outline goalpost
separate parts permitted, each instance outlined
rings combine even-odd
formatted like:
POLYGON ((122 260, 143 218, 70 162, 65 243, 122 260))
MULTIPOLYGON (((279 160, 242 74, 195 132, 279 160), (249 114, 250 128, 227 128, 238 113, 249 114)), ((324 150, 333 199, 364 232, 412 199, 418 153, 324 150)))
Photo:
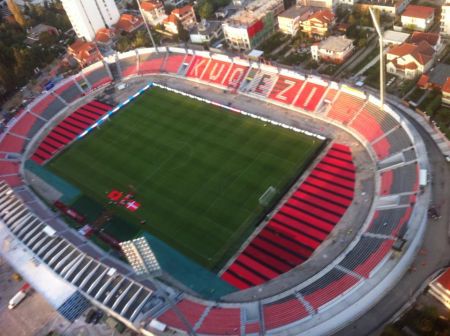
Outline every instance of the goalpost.
POLYGON ((275 187, 271 186, 260 196, 259 200, 259 204, 265 207, 269 205, 274 197, 277 193, 277 189, 275 187))

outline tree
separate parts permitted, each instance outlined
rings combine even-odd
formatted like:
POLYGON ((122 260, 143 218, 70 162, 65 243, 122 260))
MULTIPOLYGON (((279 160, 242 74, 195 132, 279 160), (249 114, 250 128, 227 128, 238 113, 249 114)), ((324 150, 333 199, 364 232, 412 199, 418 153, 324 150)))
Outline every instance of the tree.
POLYGON ((189 32, 185 29, 180 20, 177 19, 177 21, 176 26, 177 24, 178 37, 179 41, 186 42, 188 41, 190 37, 189 32))
POLYGON ((199 9, 199 14, 201 18, 205 19, 209 18, 213 15, 214 11, 214 7, 213 6, 209 1, 205 1, 201 6, 199 9))
POLYGON ((25 18, 22 13, 19 7, 15 2, 14 0, 7 0, 7 4, 8 8, 13 15, 15 19, 15 20, 21 27, 25 27, 26 26, 26 22, 25 18))

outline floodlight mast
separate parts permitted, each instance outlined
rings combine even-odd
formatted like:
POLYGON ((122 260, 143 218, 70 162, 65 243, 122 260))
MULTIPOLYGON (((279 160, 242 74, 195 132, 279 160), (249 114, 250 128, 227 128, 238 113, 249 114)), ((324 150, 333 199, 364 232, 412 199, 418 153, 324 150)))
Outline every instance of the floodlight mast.
POLYGON ((379 38, 380 58, 380 70, 379 68, 380 76, 380 108, 383 112, 384 108, 385 90, 385 65, 383 45, 384 43, 383 38, 382 29, 379 24, 378 20, 375 14, 375 13, 371 7, 369 7, 369 11, 374 25, 379 38))
POLYGON ((159 263, 156 260, 156 264, 152 261, 147 260, 150 258, 154 259, 155 257, 147 240, 143 237, 120 243, 121 249, 137 275, 150 280, 156 289, 164 298, 168 302, 175 313, 185 326, 189 335, 192 336, 197 336, 191 325, 176 305, 176 304, 170 297, 158 282, 154 279, 156 274, 160 273, 159 263), (147 266, 152 264, 156 266, 151 266, 152 270, 147 266))
POLYGON ((142 17, 147 30, 147 32, 151 40, 152 44, 155 49, 158 54, 159 52, 159 51, 156 44, 150 29, 145 15, 141 6, 140 0, 136 0, 140 13, 142 17))

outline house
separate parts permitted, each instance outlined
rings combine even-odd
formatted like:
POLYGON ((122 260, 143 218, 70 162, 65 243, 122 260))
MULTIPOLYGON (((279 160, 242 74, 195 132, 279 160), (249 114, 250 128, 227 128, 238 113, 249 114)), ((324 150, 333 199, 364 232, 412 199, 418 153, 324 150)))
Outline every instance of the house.
MULTIPOLYGON (((450 78, 449 76, 443 86, 442 91, 442 103, 448 105, 450 105, 450 78)), ((448 288, 447 286, 447 290, 448 292, 448 288)))
POLYGON ((161 1, 157 0, 146 0, 148 1, 143 1, 140 3, 142 10, 142 12, 149 25, 155 26, 163 23, 164 19, 168 18, 165 12, 164 5, 161 1))
POLYGON ((41 34, 47 33, 45 34, 59 35, 57 28, 47 25, 43 24, 39 24, 29 29, 28 31, 26 43, 30 45, 35 43, 39 41, 41 37, 41 34))
POLYGON ((87 42, 81 39, 79 39, 69 46, 67 50, 68 54, 74 58, 82 68, 88 65, 96 62, 103 58, 95 43, 93 42, 87 42))
POLYGON ((407 29, 414 30, 425 31, 430 28, 434 21, 435 15, 435 11, 433 7, 413 5, 408 5, 403 13, 402 12, 401 18, 402 26, 407 29))
POLYGON ((412 0, 363 0, 356 4, 356 8, 362 11, 366 11, 370 8, 377 10, 382 13, 394 17, 401 14, 409 4, 412 0))
POLYGON ((302 23, 302 31, 306 33, 310 36, 315 36, 324 37, 328 34, 335 23, 335 16, 330 10, 324 9, 326 10, 320 10, 313 13, 305 20, 302 23))
POLYGON ((441 7, 441 11, 440 28, 441 34, 448 36, 450 36, 450 0, 446 0, 444 4, 441 7))
POLYGON ((330 9, 334 10, 336 8, 340 1, 338 0, 297 0, 297 5, 312 7, 317 7, 330 9))
POLYGON ((387 53, 386 56, 387 61, 386 68, 388 73, 394 74, 407 79, 413 79, 430 69, 433 64, 434 60, 435 51, 432 46, 425 41, 422 41, 417 44, 407 43, 403 43, 397 46, 392 47, 387 53))
POLYGON ((392 30, 386 30, 383 34, 383 40, 384 46, 389 46, 398 45, 404 43, 409 38, 410 34, 402 32, 400 32, 392 30))
POLYGON ((419 32, 415 31, 417 32, 413 32, 408 41, 410 43, 417 44, 421 42, 422 41, 426 41, 436 52, 438 54, 442 51, 444 46, 441 42, 441 38, 439 33, 429 32, 419 32))
POLYGON ((417 86, 423 89, 433 89, 442 90, 447 80, 450 76, 450 65, 441 63, 434 67, 426 74, 422 74, 417 83, 417 86))
POLYGON ((212 40, 217 39, 222 35, 222 21, 213 21, 203 20, 191 29, 190 34, 190 39, 192 43, 197 43, 201 44, 206 43, 210 43, 212 40))
POLYGON ((278 22, 279 30, 285 34, 291 35, 293 36, 297 34, 297 32, 301 30, 301 23, 307 19, 314 11, 313 7, 299 6, 293 6, 285 11, 278 15, 278 22))
POLYGON ((100 29, 96 32, 95 41, 97 44, 102 46, 109 47, 112 45, 116 32, 114 28, 104 28, 100 29))
POLYGON ((313 59, 317 61, 321 60, 334 63, 339 64, 345 61, 352 53, 354 49, 353 41, 349 39, 344 36, 331 36, 311 46, 311 54, 313 59))
POLYGON ((143 19, 140 17, 135 16, 131 14, 122 14, 119 19, 115 26, 115 28, 119 31, 123 31, 127 33, 131 33, 138 29, 139 28, 144 25, 143 19))
POLYGON ((175 15, 177 18, 181 23, 186 30, 190 29, 197 24, 197 21, 193 6, 189 5, 183 7, 174 9, 171 13, 171 15, 175 15))
POLYGON ((171 13, 163 22, 165 29, 169 32, 173 34, 178 34, 178 28, 177 23, 180 22, 183 27, 187 30, 189 30, 194 27, 197 23, 195 13, 193 7, 189 5, 183 7, 174 9, 171 13))
POLYGON ((276 17, 284 11, 284 4, 283 0, 254 0, 245 7, 228 18, 223 22, 222 27, 225 39, 230 47, 234 49, 247 50, 253 49, 274 33, 277 24, 276 17))

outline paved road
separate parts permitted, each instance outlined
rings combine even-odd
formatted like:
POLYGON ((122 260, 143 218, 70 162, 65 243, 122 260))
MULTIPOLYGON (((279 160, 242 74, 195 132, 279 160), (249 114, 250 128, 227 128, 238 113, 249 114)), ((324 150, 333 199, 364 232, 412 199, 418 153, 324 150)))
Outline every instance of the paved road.
MULTIPOLYGON (((427 133, 422 128, 417 127, 427 146, 432 173, 432 195, 434 204, 441 210, 441 219, 436 221, 432 220, 428 222, 421 253, 417 256, 411 271, 407 272, 403 278, 394 289, 389 292, 382 298, 378 304, 357 321, 334 335, 339 336, 379 335, 383 328, 379 326, 390 322, 395 315, 403 308, 412 303, 414 295, 419 294, 427 283, 428 278, 441 268, 449 264, 450 260, 450 242, 448 234, 450 213, 450 166, 445 160, 435 144, 427 133)), ((410 119, 416 127, 418 125, 410 119)))

